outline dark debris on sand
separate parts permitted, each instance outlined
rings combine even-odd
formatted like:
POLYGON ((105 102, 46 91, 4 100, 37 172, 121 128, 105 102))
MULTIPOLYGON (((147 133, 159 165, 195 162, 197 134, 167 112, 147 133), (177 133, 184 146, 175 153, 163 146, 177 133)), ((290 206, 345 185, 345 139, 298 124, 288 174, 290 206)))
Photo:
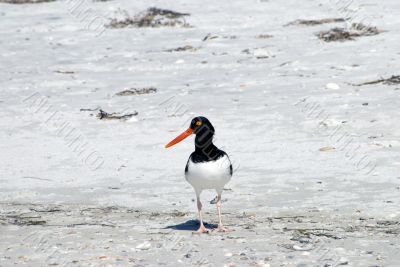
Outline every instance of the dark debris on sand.
POLYGON ((165 50, 165 52, 183 52, 185 51, 194 52, 198 50, 198 48, 196 48, 190 45, 186 45, 186 46, 179 47, 165 50))
POLYGON ((203 43, 205 41, 221 38, 225 39, 229 39, 234 40, 232 39, 237 39, 237 36, 235 35, 226 35, 220 36, 209 33, 202 39, 203 43))
POLYGON ((141 27, 190 27, 192 26, 185 21, 185 16, 190 16, 190 13, 183 13, 177 12, 170 10, 152 7, 132 17, 126 12, 124 13, 125 18, 121 20, 117 19, 112 19, 110 23, 106 26, 110 28, 141 27))
POLYGON ((45 225, 46 221, 41 218, 41 216, 32 216, 21 214, 7 214, 3 215, 0 215, 0 225, 16 225, 21 226, 40 225, 45 225))
POLYGON ((157 92, 157 89, 153 87, 149 87, 147 88, 132 88, 116 93, 117 96, 124 96, 135 95, 139 95, 155 93, 157 92))
POLYGON ((97 115, 96 116, 101 120, 126 120, 134 116, 137 116, 138 114, 137 110, 132 113, 123 114, 117 113, 108 113, 100 109, 97 115))
POLYGON ((339 41, 343 42, 344 41, 353 40, 358 37, 365 36, 373 36, 383 32, 376 27, 367 26, 361 23, 353 23, 350 28, 351 29, 339 28, 334 28, 328 31, 321 31, 317 36, 322 40, 326 42, 339 41))
POLYGON ((383 78, 376 80, 371 81, 358 84, 352 84, 355 86, 359 86, 370 85, 377 84, 394 85, 399 85, 400 83, 400 75, 393 75, 389 78, 383 78))
POLYGON ((268 39, 273 38, 273 35, 267 34, 260 34, 255 37, 257 39, 268 39))
POLYGON ((347 20, 343 18, 325 18, 327 19, 309 20, 299 19, 289 23, 284 26, 288 26, 295 25, 308 26, 312 26, 331 23, 337 23, 344 22, 347 20))
POLYGON ((0 0, 0 3, 17 4, 32 4, 37 3, 52 2, 56 0, 0 0))
POLYGON ((35 4, 40 3, 53 2, 56 0, 0 0, 0 3, 13 4, 35 4))

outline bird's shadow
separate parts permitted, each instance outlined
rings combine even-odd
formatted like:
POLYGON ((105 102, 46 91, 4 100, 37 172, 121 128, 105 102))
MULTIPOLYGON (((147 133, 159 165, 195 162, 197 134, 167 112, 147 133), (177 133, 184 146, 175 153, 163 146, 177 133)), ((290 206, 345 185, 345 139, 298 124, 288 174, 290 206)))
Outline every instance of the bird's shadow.
MULTIPOLYGON (((188 220, 188 221, 178 224, 174 225, 170 225, 164 228, 165 229, 169 229, 185 231, 195 231, 199 228, 199 224, 200 225, 198 220, 188 220)), ((206 222, 203 222, 206 228, 211 229, 217 228, 217 225, 215 224, 210 224, 206 222)))

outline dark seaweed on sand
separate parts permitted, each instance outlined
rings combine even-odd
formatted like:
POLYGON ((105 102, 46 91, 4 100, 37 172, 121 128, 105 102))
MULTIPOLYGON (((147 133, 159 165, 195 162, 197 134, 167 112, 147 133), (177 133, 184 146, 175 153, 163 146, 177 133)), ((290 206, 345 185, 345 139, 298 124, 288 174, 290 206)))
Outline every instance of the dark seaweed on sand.
POLYGON ((328 42, 336 41, 340 41, 355 40, 355 38, 363 36, 371 36, 376 35, 382 32, 382 31, 377 28, 378 27, 367 26, 361 23, 353 23, 350 28, 351 29, 339 28, 334 28, 328 31, 321 31, 318 35, 319 39, 328 42))
POLYGON ((323 24, 332 23, 338 23, 347 21, 343 18, 329 18, 325 19, 313 20, 308 20, 300 19, 296 20, 285 25, 286 26, 294 25, 311 26, 319 25, 323 24))
POLYGON ((165 50, 167 52, 183 52, 185 51, 194 52, 198 50, 198 48, 196 48, 190 45, 186 45, 186 46, 179 47, 165 50))
POLYGON ((56 0, 0 0, 0 3, 17 4, 32 4, 37 3, 52 2, 56 0))
POLYGON ((394 85, 399 85, 400 83, 400 75, 394 75, 389 78, 383 78, 376 80, 371 81, 358 84, 352 84, 355 86, 360 86, 376 84, 394 85))
POLYGON ((133 17, 129 16, 128 12, 124 12, 125 18, 121 20, 117 19, 112 19, 110 23, 106 26, 110 28, 141 27, 191 27, 185 20, 185 16, 189 16, 189 13, 183 13, 177 12, 170 10, 151 7, 145 11, 138 14, 133 17))
POLYGON ((149 87, 147 88, 132 88, 116 93, 117 96, 124 96, 135 95, 139 95, 155 93, 157 92, 157 89, 153 87, 149 87))
POLYGON ((255 37, 257 39, 268 39, 273 38, 273 35, 267 34, 260 34, 255 37))
POLYGON ((101 120, 126 120, 134 116, 137 116, 138 114, 137 110, 132 113, 126 114, 112 113, 108 113, 100 109, 97 115, 97 117, 101 120))

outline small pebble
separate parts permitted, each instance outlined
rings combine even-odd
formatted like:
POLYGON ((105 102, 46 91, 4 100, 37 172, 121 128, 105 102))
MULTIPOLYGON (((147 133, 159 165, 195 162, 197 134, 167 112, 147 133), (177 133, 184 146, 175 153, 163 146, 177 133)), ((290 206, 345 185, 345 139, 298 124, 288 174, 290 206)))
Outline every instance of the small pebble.
POLYGON ((147 250, 151 247, 151 243, 147 241, 145 241, 145 242, 136 246, 135 248, 141 250, 147 250))
POLYGON ((326 84, 325 88, 331 90, 339 90, 340 88, 338 84, 334 83, 330 83, 326 84))

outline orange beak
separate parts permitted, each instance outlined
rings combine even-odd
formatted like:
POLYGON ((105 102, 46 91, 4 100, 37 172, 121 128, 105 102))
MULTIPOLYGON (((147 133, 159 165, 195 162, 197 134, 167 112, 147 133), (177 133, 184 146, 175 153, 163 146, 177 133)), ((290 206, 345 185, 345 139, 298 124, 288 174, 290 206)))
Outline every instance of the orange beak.
POLYGON ((187 130, 182 133, 174 139, 167 144, 166 143, 165 148, 168 148, 180 142, 189 136, 193 133, 193 130, 190 128, 187 129, 187 130))

